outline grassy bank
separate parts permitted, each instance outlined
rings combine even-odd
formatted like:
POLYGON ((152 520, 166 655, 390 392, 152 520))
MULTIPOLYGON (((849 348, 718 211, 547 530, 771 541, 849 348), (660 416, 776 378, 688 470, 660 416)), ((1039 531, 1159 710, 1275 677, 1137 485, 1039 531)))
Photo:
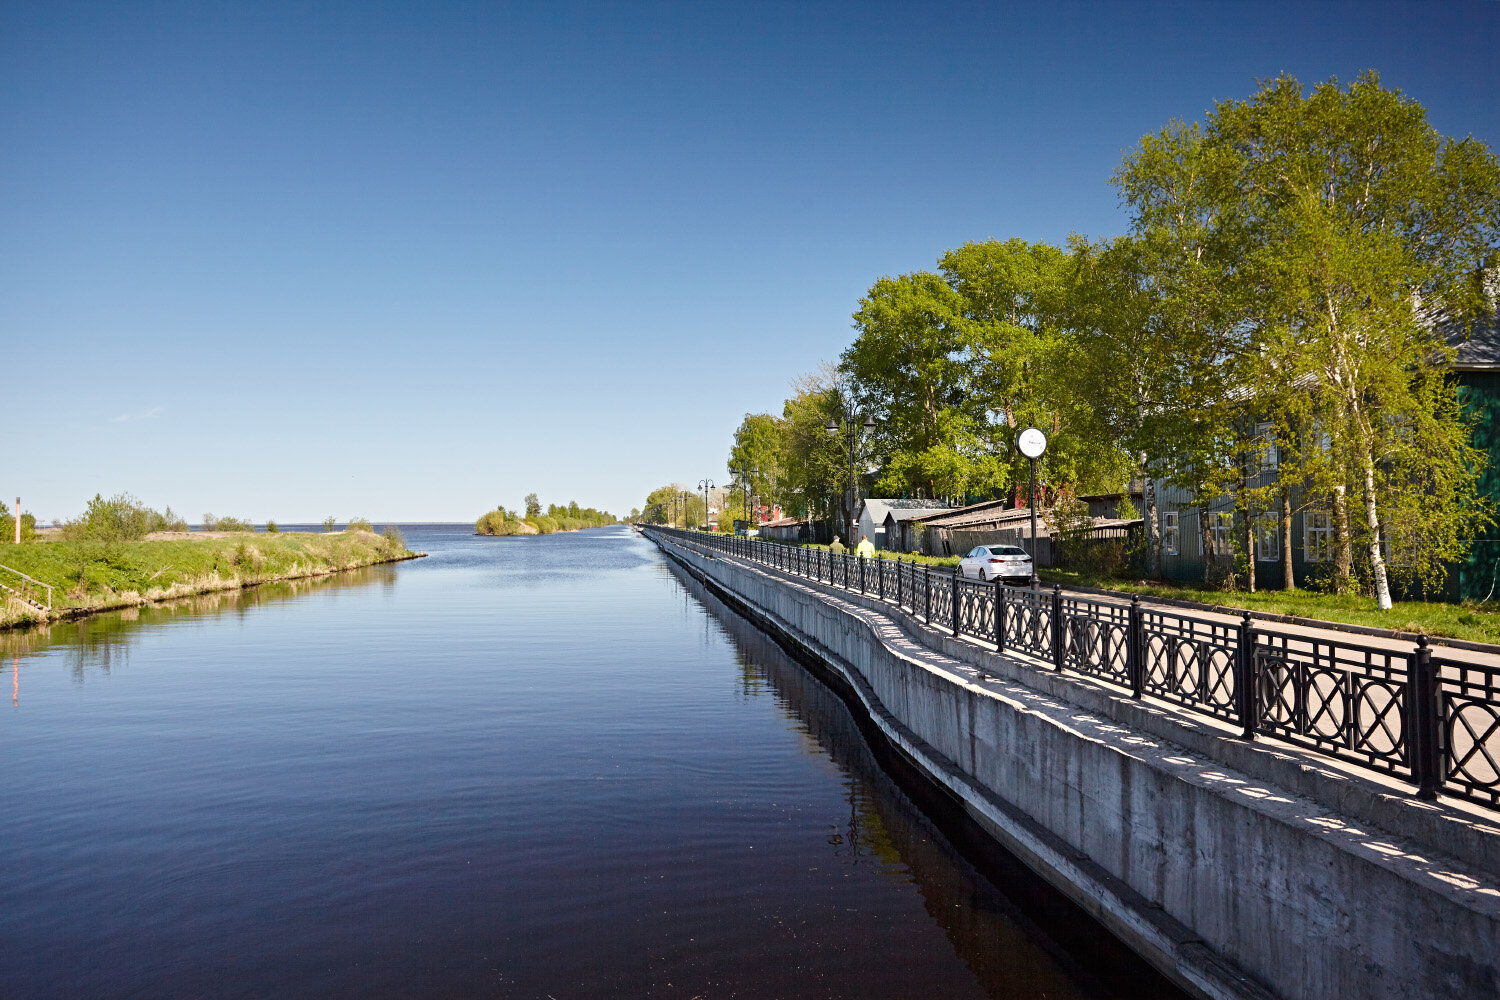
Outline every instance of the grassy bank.
POLYGON ((1488 643, 1500 643, 1500 602, 1472 604, 1399 600, 1391 610, 1381 611, 1373 597, 1302 590, 1226 591, 1193 584, 1175 584, 1167 581, 1123 580, 1112 577, 1060 569, 1044 569, 1040 572, 1045 582, 1073 586, 1084 586, 1155 597, 1195 602, 1216 607, 1248 610, 1265 614, 1291 616, 1488 643))
MULTIPOLYGON (((139 541, 109 543, 94 541, 56 541, 0 546, 0 563, 54 587, 52 617, 63 617, 217 591, 237 589, 273 581, 317 576, 414 557, 398 534, 355 530, 335 533, 219 534, 164 533, 139 541)), ((45 621, 49 616, 7 595, 0 610, 0 628, 45 621)), ((14 583, 13 575, 0 571, 0 583, 14 583)))

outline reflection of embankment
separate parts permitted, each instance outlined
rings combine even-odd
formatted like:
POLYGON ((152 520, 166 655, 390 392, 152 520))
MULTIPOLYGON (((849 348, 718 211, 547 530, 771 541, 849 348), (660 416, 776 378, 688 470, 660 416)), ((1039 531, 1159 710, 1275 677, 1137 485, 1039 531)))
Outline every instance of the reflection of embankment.
POLYGON ((13 656, 40 653, 55 647, 64 647, 75 676, 81 680, 88 669, 108 672, 126 659, 130 643, 143 627, 160 626, 174 621, 222 612, 243 613, 258 605, 282 602, 310 592, 360 588, 375 584, 391 587, 396 581, 396 568, 384 563, 331 574, 261 584, 250 588, 216 591, 168 599, 161 602, 109 611, 81 618, 49 621, 24 629, 0 630, 0 673, 7 669, 13 656))
POLYGON ((840 828, 831 831, 828 841, 836 859, 849 866, 871 864, 906 873, 923 897, 925 909, 945 933, 955 952, 992 997, 1075 996, 1081 983, 1091 996, 1183 996, 1152 968, 995 843, 955 802, 898 757, 868 721, 862 726, 842 697, 794 660, 764 632, 730 608, 674 564, 668 563, 676 579, 712 613, 735 644, 742 693, 751 696, 770 693, 813 752, 828 756, 844 776, 850 814, 840 828))

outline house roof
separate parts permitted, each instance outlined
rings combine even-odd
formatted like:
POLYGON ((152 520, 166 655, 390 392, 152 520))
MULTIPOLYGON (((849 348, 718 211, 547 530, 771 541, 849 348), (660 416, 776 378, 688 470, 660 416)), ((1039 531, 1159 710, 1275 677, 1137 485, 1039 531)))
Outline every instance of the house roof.
POLYGON ((898 522, 926 519, 929 515, 945 513, 953 508, 930 499, 869 498, 863 501, 864 510, 874 523, 883 523, 889 516, 898 522))
POLYGON ((1487 317, 1481 318, 1468 327, 1449 326, 1448 341, 1457 350, 1452 367, 1460 369, 1479 369, 1500 368, 1500 313, 1492 313, 1487 317))

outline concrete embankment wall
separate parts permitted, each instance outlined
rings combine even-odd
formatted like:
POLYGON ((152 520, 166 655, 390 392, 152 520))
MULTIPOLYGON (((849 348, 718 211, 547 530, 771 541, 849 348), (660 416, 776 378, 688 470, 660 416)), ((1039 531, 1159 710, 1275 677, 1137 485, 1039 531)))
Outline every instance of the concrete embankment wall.
POLYGON ((658 539, 667 553, 782 639, 816 656, 846 680, 886 739, 956 798, 997 840, 1189 992, 1212 997, 1494 998, 1500 995, 1500 825, 1447 805, 1419 803, 1374 781, 1310 764, 1295 751, 1230 739, 1220 731, 941 634, 884 603, 658 539))

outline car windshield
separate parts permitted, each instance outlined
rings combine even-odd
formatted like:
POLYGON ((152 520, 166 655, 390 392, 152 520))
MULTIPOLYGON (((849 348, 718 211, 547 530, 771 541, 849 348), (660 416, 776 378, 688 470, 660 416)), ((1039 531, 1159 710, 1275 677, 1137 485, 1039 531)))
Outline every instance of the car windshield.
POLYGON ((990 553, 997 556, 1024 556, 1028 554, 1023 549, 1013 546, 995 546, 990 548, 990 553))

